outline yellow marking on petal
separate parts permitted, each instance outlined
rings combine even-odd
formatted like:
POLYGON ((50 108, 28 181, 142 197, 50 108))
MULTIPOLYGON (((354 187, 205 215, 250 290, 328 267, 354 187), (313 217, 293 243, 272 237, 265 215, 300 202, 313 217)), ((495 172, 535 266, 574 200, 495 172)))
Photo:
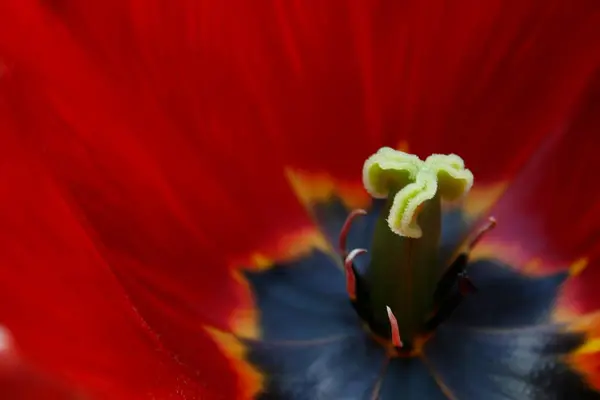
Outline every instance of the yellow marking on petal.
POLYGON ((240 379, 239 386, 242 390, 237 399, 240 400, 253 399, 256 395, 260 393, 263 388, 264 382, 264 378, 262 374, 246 361, 247 349, 235 336, 210 327, 205 327, 205 330, 213 340, 219 349, 228 359, 237 373, 240 379))
POLYGON ((540 276, 548 273, 544 271, 544 265, 543 260, 539 257, 534 257, 524 264, 521 270, 524 274, 531 276, 540 276))
POLYGON ((474 261, 484 259, 497 258, 502 260, 513 266, 518 266, 525 265, 526 260, 523 256, 523 249, 521 245, 517 244, 510 244, 502 242, 492 241, 485 238, 470 252, 470 259, 474 261))
POLYGON ((586 337, 586 341, 576 350, 566 357, 566 362, 575 370, 581 373, 585 378, 589 384, 597 390, 600 390, 600 313, 597 312, 592 314, 576 317, 569 323, 569 330, 576 333, 584 333, 586 337))
POLYGON ((330 245, 320 231, 311 226, 283 236, 274 242, 270 249, 266 249, 262 252, 255 252, 234 262, 231 269, 233 278, 239 285, 240 304, 229 318, 229 325, 234 333, 238 336, 250 339, 258 339, 261 335, 258 319, 258 310, 254 307, 255 301, 250 285, 241 272, 240 268, 258 271, 265 270, 272 267, 275 263, 288 261, 300 258, 316 250, 331 253, 330 245))
MULTIPOLYGON (((589 261, 588 257, 581 257, 571 264, 569 271, 569 279, 564 285, 556 302, 553 313, 553 320, 560 323, 568 323, 572 324, 573 321, 582 318, 581 304, 577 300, 577 285, 570 284, 578 282, 580 276, 587 266, 589 261)), ((597 334, 600 338, 600 327, 597 334)), ((584 317, 589 318, 589 314, 584 317)), ((598 317, 600 320, 600 312, 598 317)))
POLYGON ((588 265, 589 261, 589 259, 585 257, 582 257, 574 262, 569 269, 569 274, 572 278, 573 277, 579 276, 588 265))
POLYGON ((316 227, 311 227, 292 234, 281 237, 277 245, 276 251, 273 255, 272 258, 277 261, 284 261, 296 259, 308 254, 316 249, 323 251, 328 251, 330 247, 328 242, 321 232, 316 227))
POLYGON ((575 354, 583 354, 596 353, 600 351, 600 338, 597 338, 586 341, 580 348, 576 350, 575 354))
POLYGON ((555 307, 552 314, 552 321, 561 324, 570 322, 577 318, 578 316, 577 312, 567 305, 563 304, 559 301, 555 307))
MULTIPOLYGON (((588 264, 588 257, 583 257, 574 261, 569 269, 569 279, 563 286, 555 304, 552 317, 553 321, 560 323, 567 323, 573 326, 573 321, 581 321, 582 317, 583 313, 585 318, 589 318, 589 314, 585 315, 585 312, 581 310, 582 305, 577 300, 578 295, 577 282, 581 282, 579 277, 588 264)), ((600 337, 600 322, 599 321, 598 335, 596 336, 600 337)), ((598 318, 600 320, 600 312, 598 318)))
POLYGON ((593 337, 597 336, 600 337, 600 312, 589 313, 583 315, 573 311, 568 312, 570 313, 563 315, 562 319, 553 318, 553 321, 559 323, 567 325, 570 332, 581 333, 586 333, 588 337, 593 337))
MULTIPOLYGON (((530 254, 524 246, 518 243, 510 243, 492 239, 488 240, 485 239, 474 248, 470 254, 470 259, 473 261, 484 259, 498 259, 517 269, 523 273, 530 276, 541 277, 550 275, 559 271, 564 271, 569 263, 556 260, 545 259, 540 256, 534 256, 530 254)), ((581 257, 572 262, 568 268, 569 276, 572 278, 579 276, 585 269, 588 265, 589 261, 588 257, 581 257)))
POLYGON ((240 270, 232 270, 232 277, 239 285, 242 299, 239 306, 233 311, 229 318, 229 325, 231 329, 238 337, 242 337, 248 339, 259 339, 261 336, 258 311, 255 306, 255 300, 252 291, 248 282, 240 270))
POLYGON ((340 198, 344 205, 350 209, 365 208, 369 206, 371 200, 359 182, 345 182, 336 180, 326 173, 311 173, 290 168, 286 168, 286 175, 292 187, 302 204, 308 207, 317 203, 323 203, 327 202, 336 196, 340 198))
POLYGON ((270 268, 273 264, 273 261, 265 256, 265 255, 258 253, 254 253, 251 258, 252 261, 252 265, 258 269, 262 270, 270 268))
MULTIPOLYGON (((589 320, 600 319, 600 312, 590 313, 585 313, 580 310, 580 305, 572 301, 571 294, 565 296, 564 289, 557 300, 552 313, 552 321, 561 324, 568 324, 572 329, 585 330, 587 329, 583 329, 590 326, 589 320)), ((600 338, 600 323, 599 321, 598 335, 600 338)))
POLYGON ((506 190, 508 187, 509 182, 505 181, 493 184, 480 184, 480 183, 471 190, 469 194, 465 199, 464 206, 464 210, 467 215, 472 218, 479 216, 487 211, 493 206, 506 190))
POLYGON ((246 257, 239 259, 234 262, 234 267, 243 267, 247 269, 258 270, 265 270, 271 268, 275 263, 293 260, 308 254, 315 250, 320 250, 324 252, 331 251, 330 246, 323 234, 315 226, 310 226, 282 236, 275 240, 271 247, 250 254, 246 257))
POLYGON ((470 258, 474 261, 484 259, 497 259, 504 262, 509 265, 528 275, 535 276, 544 276, 550 273, 544 264, 543 260, 539 257, 534 257, 527 253, 525 248, 519 243, 509 243, 501 241, 485 239, 474 248, 470 254, 470 258))

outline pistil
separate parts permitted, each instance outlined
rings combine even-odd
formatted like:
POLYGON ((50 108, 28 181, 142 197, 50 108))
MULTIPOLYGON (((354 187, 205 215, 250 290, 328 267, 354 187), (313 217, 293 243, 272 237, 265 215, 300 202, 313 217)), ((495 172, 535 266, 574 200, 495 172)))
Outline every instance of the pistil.
POLYGON ((469 190, 473 182, 473 175, 464 166, 462 159, 455 155, 432 155, 423 161, 415 156, 388 148, 382 148, 365 162, 363 180, 366 189, 374 198, 387 198, 385 209, 377 222, 371 250, 371 262, 364 278, 369 297, 367 305, 362 305, 361 309, 368 309, 368 323, 375 334, 395 340, 394 333, 397 329, 404 346, 410 348, 415 337, 422 332, 426 323, 434 313, 436 288, 443 272, 437 258, 441 228, 441 200, 456 200, 469 190), (395 328, 391 326, 390 310, 393 310, 395 328))

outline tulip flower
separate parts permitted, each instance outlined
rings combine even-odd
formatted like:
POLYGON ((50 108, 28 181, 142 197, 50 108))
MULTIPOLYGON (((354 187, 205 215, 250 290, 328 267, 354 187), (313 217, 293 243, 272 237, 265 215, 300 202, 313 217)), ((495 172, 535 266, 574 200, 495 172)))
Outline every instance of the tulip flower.
POLYGON ((12 399, 416 399, 421 400, 600 399, 600 251, 600 194, 596 169, 600 127, 600 2, 585 0, 399 0, 395 1, 239 0, 5 0, 0 3, 0 273, 0 397, 12 399))

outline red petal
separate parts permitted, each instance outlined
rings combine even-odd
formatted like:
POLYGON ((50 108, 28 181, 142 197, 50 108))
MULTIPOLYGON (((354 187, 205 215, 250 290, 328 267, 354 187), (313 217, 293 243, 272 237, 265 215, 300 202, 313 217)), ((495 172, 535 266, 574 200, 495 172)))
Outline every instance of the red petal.
POLYGON ((326 171, 339 178, 358 181, 363 160, 379 146, 406 142, 410 150, 424 156, 432 152, 455 152, 463 156, 480 183, 511 177, 545 136, 567 120, 600 61, 599 3, 591 1, 572 3, 561 1, 436 1, 352 2, 346 7, 324 1, 273 2, 273 7, 258 7, 254 3, 242 2, 224 23, 234 25, 239 42, 239 66, 246 74, 246 84, 253 87, 266 119, 293 165, 316 172, 326 171))
POLYGON ((3 399, 10 400, 74 400, 81 397, 83 393, 68 387, 61 383, 46 376, 27 365, 18 354, 14 343, 14 339, 8 330, 4 327, 0 327, 0 390, 3 399))
POLYGON ((486 237, 475 251, 480 255, 492 253, 532 273, 566 269, 570 266, 573 277, 566 289, 564 301, 570 302, 569 307, 579 311, 590 311, 600 309, 600 298, 597 294, 600 262, 600 244, 598 240, 600 225, 600 188, 597 183, 597 169, 600 123, 600 80, 592 87, 591 94, 571 124, 563 127, 540 148, 492 211, 498 222, 497 228, 486 237))
POLYGON ((277 2, 259 7, 243 1, 222 6, 189 1, 163 6, 159 1, 104 2, 94 5, 68 1, 53 2, 56 13, 102 65, 128 81, 151 82, 163 101, 169 100, 169 111, 189 119, 190 110, 201 104, 199 93, 220 92, 211 109, 226 108, 232 121, 243 117, 244 131, 260 136, 273 135, 286 151, 289 163, 316 171, 329 171, 342 178, 359 179, 363 158, 382 144, 409 143, 410 149, 423 155, 433 152, 459 152, 482 182, 509 177, 523 162, 544 135, 565 121, 598 63, 598 3, 589 0, 572 5, 559 1, 477 1, 455 2, 434 0, 396 3, 354 2, 344 9, 324 1, 277 2), (254 117, 236 114, 235 108, 245 101, 252 100, 254 117), (220 80, 213 77, 215 67, 223 73, 220 80), (238 99, 229 96, 232 83, 238 99), (494 148, 484 153, 481 148, 494 148))
MULTIPOLYGON (((11 36, 24 38, 22 43, 3 42, 9 63, 14 62, 15 75, 21 74, 23 78, 14 89, 13 98, 20 96, 14 108, 28 124, 19 128, 31 130, 33 144, 39 145, 61 176, 74 180, 83 174, 68 170, 72 166, 111 169, 100 171, 108 176, 119 174, 120 180, 129 183, 122 175, 129 173, 128 180, 151 186, 146 192, 160 191, 163 203, 178 214, 178 218, 195 220, 199 215, 202 223, 195 235, 218 250, 232 249, 231 242, 236 238, 234 252, 242 253, 264 243, 266 236, 278 236, 280 229, 273 233, 273 223, 285 218, 285 229, 304 226, 307 221, 297 214, 302 210, 291 194, 281 169, 282 161, 277 151, 272 151, 263 120, 255 108, 254 101, 231 59, 213 56, 215 36, 202 30, 190 33, 198 43, 189 43, 181 29, 185 18, 198 19, 189 29, 199 29, 195 24, 218 18, 221 10, 211 7, 212 14, 190 14, 187 7, 161 9, 159 2, 134 2, 125 8, 119 0, 86 7, 80 2, 60 1, 60 12, 52 13, 35 7, 27 0, 12 2, 2 14, 8 19, 3 27, 11 36), (37 122, 28 121, 32 115, 53 127, 40 130, 37 122), (88 29, 87 35, 72 26, 75 21, 88 29), (79 21, 62 16, 70 12, 83 19, 79 21), (78 41, 93 42, 88 46, 78 46, 78 41), (115 36, 119 29, 127 31, 123 36, 115 36), (120 68, 109 68, 118 60, 120 68), (159 35, 163 41, 153 40, 159 35)), ((152 193, 139 194, 150 202, 152 193)), ((226 24, 218 25, 225 31, 233 29, 226 24)))
POLYGON ((5 114, 0 114, 3 136, 0 158, 0 182, 2 205, 0 213, 3 228, 0 241, 0 319, 14 334, 23 357, 36 366, 80 387, 104 397, 129 399, 145 396, 184 398, 247 398, 247 385, 254 384, 248 376, 238 376, 238 363, 224 355, 210 333, 204 330, 195 336, 194 350, 202 353, 203 364, 191 366, 184 364, 164 348, 160 337, 149 327, 133 305, 115 277, 121 266, 110 258, 71 201, 34 158, 31 151, 24 151, 15 142, 14 130, 5 114))
POLYGON ((36 164, 27 159, 27 154, 18 151, 13 147, 2 152, 1 199, 0 215, 4 228, 0 242, 0 263, 2 270, 0 285, 0 320, 10 328, 24 357, 40 367, 109 398, 138 398, 142 395, 164 397, 177 395, 184 398, 236 398, 237 378, 230 363, 206 334, 196 336, 196 349, 202 352, 204 364, 193 368, 183 365, 162 349, 162 345, 134 308, 113 275, 113 270, 119 265, 111 265, 99 246, 86 233, 80 221, 54 183, 36 164))
POLYGON ((40 374, 33 370, 21 365, 7 368, 0 366, 0 390, 4 400, 75 400, 81 398, 81 393, 69 389, 40 374))
POLYGON ((593 387, 600 388, 600 349, 598 345, 600 334, 600 298, 598 291, 600 280, 600 190, 596 166, 598 157, 600 122, 600 79, 590 86, 590 93, 569 125, 559 127, 531 159, 492 211, 498 221, 497 228, 487 235, 475 250, 473 257, 491 256, 502 259, 532 274, 543 274, 569 268, 570 276, 563 288, 554 310, 554 319, 568 323, 574 331, 586 333, 587 342, 565 359, 582 374, 593 387), (591 314, 583 318, 579 316, 584 314, 591 314))
POLYGON ((422 154, 434 151, 458 151, 482 181, 509 177, 545 134, 565 121, 598 62, 597 2, 582 2, 575 6, 560 2, 463 2, 365 3, 342 9, 326 2, 275 2, 263 8, 251 2, 218 4, 214 2, 105 1, 99 2, 51 1, 41 9, 37 0, 12 0, 0 4, 0 54, 5 58, 13 88, 8 88, 13 114, 19 115, 19 137, 40 153, 46 166, 77 211, 141 314, 179 356, 194 366, 201 365, 204 357, 196 348, 205 321, 223 328, 232 324, 228 317, 236 306, 247 306, 247 293, 231 279, 226 251, 232 260, 287 230, 305 230, 310 224, 289 192, 281 170, 285 164, 357 180, 364 157, 378 146, 407 139, 412 150, 422 154))
POLYGON ((247 288, 232 277, 231 264, 253 250, 280 246, 276 239, 284 233, 312 229, 312 223, 288 187, 279 153, 272 151, 264 122, 240 76, 232 70, 232 59, 220 61, 210 33, 191 25, 200 41, 186 41, 183 20, 196 17, 207 23, 216 15, 187 14, 188 9, 174 7, 166 14, 153 2, 131 3, 131 10, 118 2, 78 9, 83 3, 63 2, 59 10, 40 9, 31 1, 9 3, 0 8, 0 15, 9 16, 2 28, 10 36, 24 39, 17 45, 11 42, 1 43, 7 55, 6 91, 12 114, 18 117, 19 138, 38 152, 79 215, 142 316, 180 360, 199 368, 207 363, 202 341, 205 323, 226 330, 238 323, 241 307, 243 320, 253 313, 247 288), (68 18, 71 11, 82 18, 81 25, 72 25, 80 20, 68 18), (112 28, 124 34, 114 38, 112 28))

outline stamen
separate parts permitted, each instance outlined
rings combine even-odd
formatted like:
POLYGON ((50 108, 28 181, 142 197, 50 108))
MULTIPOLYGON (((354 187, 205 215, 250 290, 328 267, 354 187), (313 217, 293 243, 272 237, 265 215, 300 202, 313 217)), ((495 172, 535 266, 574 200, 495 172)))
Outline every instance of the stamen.
POLYGON ((357 216, 365 215, 368 213, 362 209, 354 209, 348 216, 344 224, 340 233, 339 240, 339 249, 341 254, 344 259, 349 255, 346 249, 347 236, 349 232, 353 222, 357 216))
POLYGON ((401 338, 398 324, 397 320, 390 307, 386 306, 388 317, 390 323, 391 329, 392 342, 394 346, 398 348, 402 348, 404 346, 402 341, 401 338))
POLYGON ((443 322, 447 320, 454 311, 461 303, 464 298, 464 296, 460 291, 456 291, 446 299, 430 320, 425 323, 425 329, 429 331, 433 331, 443 322))
POLYGON ((483 238, 487 233, 494 229, 497 223, 496 219, 493 217, 489 217, 487 222, 479 231, 476 235, 471 241, 469 245, 469 251, 473 249, 483 238))
POLYGON ((445 272, 439 282, 434 295, 435 303, 439 303, 443 301, 450 295, 455 284, 462 274, 463 276, 467 268, 468 258, 468 253, 461 253, 452 263, 445 272))
POLYGON ((457 281, 459 292, 463 295, 475 292, 476 288, 467 276, 466 270, 470 251, 480 242, 482 238, 496 226, 497 222, 494 217, 490 217, 487 222, 477 233, 469 243, 467 250, 458 255, 457 259, 453 262, 443 275, 438 284, 435 295, 436 302, 443 301, 446 297, 450 295, 452 288, 457 281))
MULTIPOLYGON (((436 291, 436 301, 441 305, 429 321, 425 325, 425 329, 431 331, 435 330, 442 322, 446 321, 449 317, 460 304, 466 296, 477 291, 476 287, 468 277, 465 269, 455 274, 456 280, 457 290, 452 291, 452 288, 447 286, 449 281, 444 281, 443 290, 436 291)), ((467 256, 464 252, 455 263, 457 265, 461 265, 462 263, 467 261, 467 256)), ((454 265, 451 269, 455 268, 454 265)))
POLYGON ((353 260, 359 255, 367 252, 367 249, 354 249, 347 255, 344 262, 344 266, 346 278, 346 288, 349 296, 352 301, 356 300, 356 279, 353 267, 353 260))
POLYGON ((465 272, 464 272, 459 275, 458 282, 458 288, 461 295, 464 296, 473 293, 477 291, 476 287, 468 277, 465 272))

